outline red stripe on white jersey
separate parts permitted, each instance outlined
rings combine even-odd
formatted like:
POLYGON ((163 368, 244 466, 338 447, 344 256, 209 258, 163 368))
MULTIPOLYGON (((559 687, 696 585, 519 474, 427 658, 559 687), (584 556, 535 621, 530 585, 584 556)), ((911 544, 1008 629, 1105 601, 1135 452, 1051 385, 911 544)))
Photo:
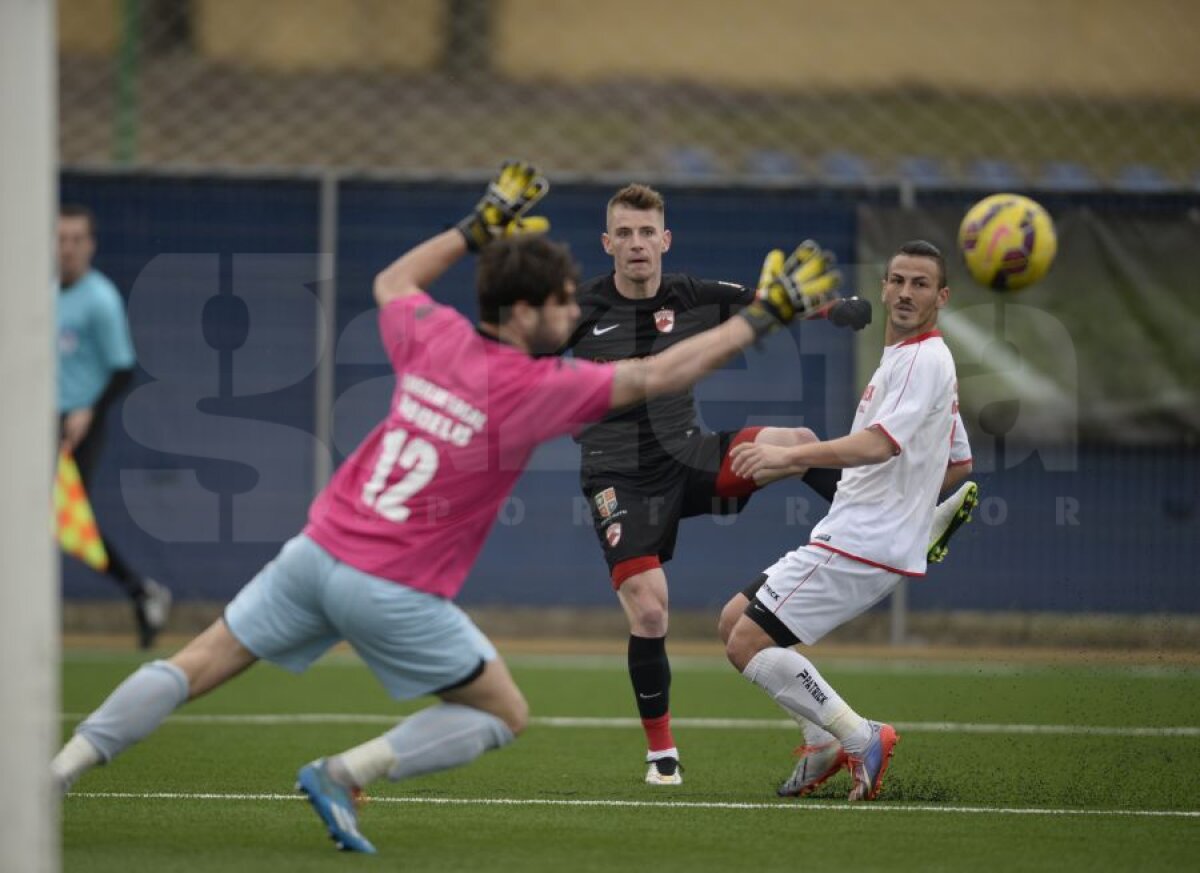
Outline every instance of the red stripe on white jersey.
POLYGON ((809 545, 819 547, 860 563, 908 577, 913 578, 922 578, 927 574, 905 571, 864 558, 828 545, 818 541, 810 541, 809 545))

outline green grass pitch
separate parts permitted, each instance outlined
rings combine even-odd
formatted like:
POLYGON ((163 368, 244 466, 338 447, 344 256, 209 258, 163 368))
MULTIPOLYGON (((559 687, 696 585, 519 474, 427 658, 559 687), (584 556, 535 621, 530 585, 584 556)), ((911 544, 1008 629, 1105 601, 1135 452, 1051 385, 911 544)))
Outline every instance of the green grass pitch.
MULTIPOLYGON (((620 656, 512 656, 509 664, 530 701, 535 723, 517 743, 458 770, 397 784, 377 784, 359 822, 381 853, 355 858, 335 852, 310 808, 291 793, 295 770, 304 762, 379 734, 394 717, 424 705, 394 705, 355 658, 334 654, 299 678, 265 664, 181 711, 150 739, 80 780, 63 804, 64 870, 101 871, 317 871, 373 868, 412 871, 790 871, 1085 871, 1190 869, 1200 854, 1200 669, 1189 668, 817 659, 826 676, 861 713, 896 723, 902 738, 878 803, 849 805, 849 777, 841 774, 809 799, 779 800, 773 789, 789 772, 798 733, 767 698, 716 657, 676 658, 672 709, 685 769, 685 785, 674 788, 644 786, 643 744, 620 656)), ((63 735, 139 662, 134 655, 69 651, 63 658, 63 735)))

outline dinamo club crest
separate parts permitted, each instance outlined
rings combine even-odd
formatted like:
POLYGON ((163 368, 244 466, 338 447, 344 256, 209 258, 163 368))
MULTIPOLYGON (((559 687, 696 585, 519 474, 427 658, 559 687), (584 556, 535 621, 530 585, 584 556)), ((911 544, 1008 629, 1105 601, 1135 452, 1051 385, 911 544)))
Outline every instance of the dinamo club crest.
POLYGON ((618 502, 615 493, 615 488, 609 487, 595 494, 593 499, 598 513, 601 519, 607 519, 618 509, 618 502))
POLYGON ((662 333, 670 333, 673 329, 675 325, 675 314, 674 310, 666 309, 660 309, 654 313, 655 325, 657 330, 662 333))
POLYGON ((605 531, 605 538, 610 548, 614 548, 619 542, 621 537, 622 529, 621 523, 617 522, 609 525, 605 531))

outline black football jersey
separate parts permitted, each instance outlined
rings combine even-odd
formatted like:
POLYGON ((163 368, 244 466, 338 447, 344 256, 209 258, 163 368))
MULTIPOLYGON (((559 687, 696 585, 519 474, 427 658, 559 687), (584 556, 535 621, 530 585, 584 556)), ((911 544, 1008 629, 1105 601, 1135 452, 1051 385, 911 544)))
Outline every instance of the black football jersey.
MULTIPOLYGON (((716 326, 754 299, 754 290, 731 282, 703 280, 682 274, 664 274, 657 294, 651 298, 633 300, 620 295, 611 274, 587 281, 576 290, 582 316, 567 345, 577 357, 602 362, 654 355, 682 340, 716 326)), ((580 433, 583 472, 648 470, 672 456, 671 446, 688 437, 697 428, 694 395, 689 391, 667 395, 613 413, 580 433)))

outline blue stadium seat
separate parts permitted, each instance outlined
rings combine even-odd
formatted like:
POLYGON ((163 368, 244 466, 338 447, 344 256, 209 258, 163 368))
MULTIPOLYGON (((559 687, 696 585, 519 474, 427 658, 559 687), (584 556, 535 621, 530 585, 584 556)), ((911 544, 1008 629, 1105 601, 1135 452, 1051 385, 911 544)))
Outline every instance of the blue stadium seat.
POLYGON ((966 168, 966 175, 969 182, 975 185, 990 189, 1019 188, 1024 182, 1023 176, 1019 169, 1009 161, 1000 159, 980 158, 969 162, 966 168))
POLYGON ((1113 179, 1114 187, 1121 191, 1140 192, 1158 192, 1168 190, 1174 186, 1159 169, 1150 165, 1136 163, 1123 166, 1117 172, 1113 179))
POLYGON ((950 181, 949 174, 945 165, 941 159, 928 156, 907 156, 899 159, 897 163, 897 174, 899 178, 907 180, 919 187, 933 187, 946 186, 950 181))
POLYGON ((820 171, 824 180, 832 184, 847 185, 869 184, 874 181, 875 175, 869 162, 860 156, 853 153, 842 151, 833 151, 825 155, 820 162, 820 171))
POLYGON ((796 179, 806 175, 801 162, 795 154, 778 149, 755 149, 746 154, 745 165, 748 175, 755 177, 773 179, 796 179))
POLYGON ((669 147, 665 152, 663 158, 664 170, 671 177, 697 180, 715 178, 719 173, 717 158, 710 149, 700 146, 669 147))
POLYGON ((1041 187, 1067 191, 1075 191, 1092 190, 1100 187, 1100 182, 1090 169, 1079 162, 1059 160, 1047 162, 1043 167, 1042 174, 1038 182, 1041 187))

